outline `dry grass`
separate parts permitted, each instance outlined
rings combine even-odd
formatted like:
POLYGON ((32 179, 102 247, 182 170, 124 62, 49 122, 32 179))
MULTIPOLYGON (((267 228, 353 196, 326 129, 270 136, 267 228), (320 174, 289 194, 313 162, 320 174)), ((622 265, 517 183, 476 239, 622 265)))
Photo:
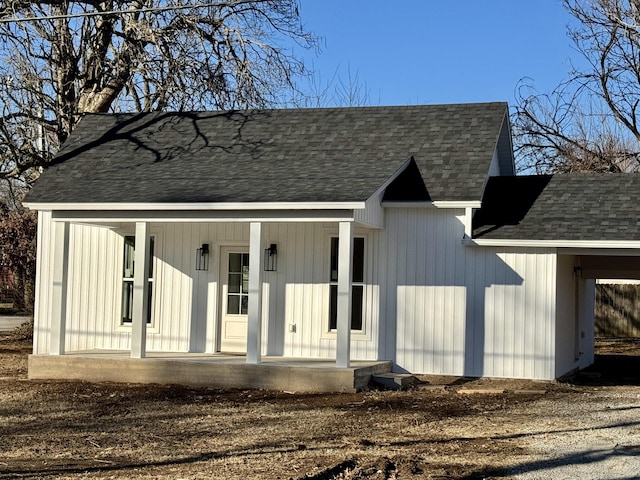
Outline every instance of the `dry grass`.
POLYGON ((530 458, 519 432, 539 423, 541 414, 534 406, 542 398, 567 402, 584 395, 587 388, 545 383, 474 381, 463 386, 512 390, 502 394, 460 395, 455 385, 441 391, 422 388, 406 392, 372 391, 360 394, 313 394, 299 395, 261 391, 226 391, 178 387, 26 380, 26 361, 31 343, 17 336, 0 337, 0 478, 157 478, 292 479, 487 478, 488 472, 498 478, 509 478, 509 469, 530 458), (546 395, 514 393, 515 388, 547 389, 546 395))

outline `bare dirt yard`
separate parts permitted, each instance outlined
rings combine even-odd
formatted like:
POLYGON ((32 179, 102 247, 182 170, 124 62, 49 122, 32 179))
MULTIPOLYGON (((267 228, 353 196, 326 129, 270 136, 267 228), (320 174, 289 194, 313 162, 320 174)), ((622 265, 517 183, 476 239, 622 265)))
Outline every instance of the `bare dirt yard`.
POLYGON ((397 392, 371 390, 360 394, 295 394, 261 391, 225 391, 167 386, 26 380, 30 340, 17 333, 0 336, 0 478, 38 479, 42 478, 157 479, 399 479, 428 478, 437 479, 546 478, 640 479, 640 344, 611 342, 601 345, 606 370, 594 369, 566 383, 430 378, 412 390, 397 392))

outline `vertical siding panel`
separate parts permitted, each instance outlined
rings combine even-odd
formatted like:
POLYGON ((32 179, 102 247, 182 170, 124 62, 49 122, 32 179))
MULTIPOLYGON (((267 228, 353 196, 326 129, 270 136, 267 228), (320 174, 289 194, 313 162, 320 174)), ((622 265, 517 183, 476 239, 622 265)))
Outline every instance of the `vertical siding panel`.
POLYGON ((404 286, 404 296, 402 307, 405 313, 405 328, 404 335, 411 347, 409 364, 414 365, 419 354, 418 350, 420 347, 422 339, 416 337, 415 333, 416 315, 416 267, 415 254, 417 246, 416 243, 416 231, 417 221, 415 208, 404 211, 402 231, 406 232, 405 241, 403 246, 404 286))
POLYGON ((421 211, 415 210, 417 217, 413 223, 413 227, 416 246, 414 248, 414 262, 416 266, 415 291, 416 289, 415 310, 415 314, 416 320, 414 329, 415 345, 414 349, 419 349, 420 353, 414 361, 415 366, 423 371, 425 367, 425 360, 424 350, 429 348, 429 339, 426 333, 426 328, 429 321, 426 308, 426 292, 432 289, 427 282, 427 254, 430 246, 426 241, 428 226, 422 219, 423 215, 421 211))
POLYGON ((407 317, 406 300, 406 291, 407 287, 406 283, 406 243, 402 243, 399 233, 406 226, 405 210, 397 210, 397 226, 395 230, 398 234, 395 238, 396 262, 395 268, 396 272, 395 277, 397 281, 396 298, 395 305, 398 325, 397 334, 397 343, 402 346, 402 357, 403 369, 407 365, 411 365, 412 357, 412 352, 414 348, 413 341, 407 334, 407 324, 409 320, 407 317))
POLYGON ((304 298, 302 298, 301 283, 304 276, 304 256, 303 243, 304 239, 299 227, 294 229, 294 243, 293 247, 295 251, 294 290, 295 307, 294 312, 296 320, 301 326, 301 342, 295 352, 295 356, 305 356, 310 355, 308 346, 311 335, 310 331, 312 327, 309 322, 304 316, 303 308, 304 298))
POLYGON ((68 351, 76 350, 77 337, 76 330, 76 317, 80 309, 80 304, 77 289, 79 284, 79 273, 77 270, 78 263, 76 259, 79 249, 76 248, 78 235, 75 226, 72 224, 69 229, 69 246, 67 296, 67 310, 65 336, 65 349, 68 351))
POLYGON ((52 259, 52 246, 50 233, 52 228, 51 221, 51 212, 38 211, 37 240, 37 255, 36 260, 37 264, 36 273, 35 293, 34 316, 34 329, 33 354, 42 354, 48 352, 50 321, 50 313, 51 309, 50 300, 51 271, 50 266, 52 259))
MULTIPOLYGON (((176 246, 177 242, 178 230, 177 225, 173 224, 166 236, 167 268, 164 272, 168 273, 166 281, 169 292, 168 296, 170 304, 169 313, 169 317, 166 317, 169 329, 171 325, 179 320, 180 310, 181 277, 177 268, 177 263, 180 255, 176 246)), ((171 351, 175 351, 177 343, 174 338, 170 338, 168 344, 171 351)), ((161 320, 161 324, 166 323, 161 320)))
POLYGON ((459 338, 461 333, 455 313, 455 295, 457 288, 455 283, 456 273, 456 255, 460 242, 454 240, 463 236, 459 232, 457 219, 453 214, 439 211, 438 216, 444 232, 446 232, 446 238, 442 238, 445 246, 445 263, 446 267, 445 272, 445 297, 443 317, 444 344, 443 347, 446 354, 444 361, 444 370, 449 373, 454 373, 454 368, 455 348, 454 339, 459 338), (448 239, 455 239, 449 242, 448 239))
POLYGON ((301 325, 298 325, 294 316, 294 293, 292 290, 292 281, 295 265, 295 253, 292 247, 290 239, 293 232, 291 225, 287 224, 283 227, 285 230, 285 236, 283 240, 283 247, 287 253, 287 260, 285 264, 285 298, 284 302, 285 308, 285 355, 290 356, 294 356, 294 348, 295 336, 301 334, 301 325), (296 325, 296 332, 290 332, 287 325, 296 325))
POLYGON ((517 313, 516 300, 521 288, 516 282, 518 274, 518 256, 515 251, 511 250, 505 253, 506 262, 508 267, 505 272, 505 321, 509 328, 505 332, 505 353, 506 363, 505 370, 510 378, 514 376, 522 357, 522 351, 517 348, 516 343, 517 339, 522 335, 521 320, 517 313))
MULTIPOLYGON (((457 248, 457 254, 455 257, 455 278, 456 292, 454 300, 454 315, 458 324, 458 328, 453 343, 456 354, 454 362, 452 366, 452 373, 458 375, 464 375, 464 366, 466 342, 466 309, 471 307, 467 303, 467 291, 473 291, 473 284, 467 284, 465 279, 469 278, 472 282, 473 276, 468 274, 468 264, 467 259, 468 249, 460 245, 457 248)), ((464 230, 464 214, 458 217, 458 221, 462 230, 464 230)))
POLYGON ((104 337, 106 336, 108 327, 106 312, 106 277, 108 273, 107 264, 107 260, 109 253, 107 247, 107 238, 108 230, 105 228, 100 228, 96 233, 96 250, 98 257, 95 262, 94 272, 96 289, 91 315, 93 319, 93 327, 96 333, 93 337, 94 343, 92 348, 96 348, 104 343, 104 337))
MULTIPOLYGON (((433 315, 433 320, 436 326, 436 332, 435 337, 437 341, 434 345, 434 353, 435 367, 442 372, 446 371, 445 365, 448 354, 446 350, 447 338, 446 340, 447 329, 446 325, 450 320, 446 307, 446 291, 452 287, 446 284, 447 270, 451 266, 447 265, 446 250, 450 242, 457 241, 452 238, 447 238, 449 231, 440 220, 440 212, 437 210, 430 214, 431 220, 436 233, 435 237, 435 241, 431 246, 432 251, 431 254, 435 260, 435 284, 438 288, 434 288, 435 297, 434 302, 435 307, 433 315)), ((449 210, 448 216, 452 215, 449 210)))
POLYGON ((81 307, 77 317, 76 330, 78 333, 76 349, 86 349, 88 346, 88 335, 86 323, 89 306, 90 289, 91 287, 90 282, 91 247, 91 227, 85 226, 78 226, 77 230, 80 238, 80 249, 77 258, 80 264, 80 269, 81 273, 80 278, 79 290, 81 298, 80 303, 81 307))
MULTIPOLYGON (((457 267, 457 257, 460 252, 460 241, 447 241, 443 239, 446 245, 446 278, 445 283, 447 287, 446 292, 445 309, 447 318, 443 318, 444 323, 443 328, 445 332, 445 338, 444 350, 448 353, 444 366, 446 372, 455 373, 456 356, 457 348, 456 342, 463 337, 463 330, 462 325, 456 315, 456 295, 459 288, 456 281, 458 276, 457 267)), ((447 238, 453 239, 458 238, 462 238, 462 231, 461 224, 457 216, 443 212, 439 212, 440 221, 443 223, 443 230, 447 232, 447 238)))

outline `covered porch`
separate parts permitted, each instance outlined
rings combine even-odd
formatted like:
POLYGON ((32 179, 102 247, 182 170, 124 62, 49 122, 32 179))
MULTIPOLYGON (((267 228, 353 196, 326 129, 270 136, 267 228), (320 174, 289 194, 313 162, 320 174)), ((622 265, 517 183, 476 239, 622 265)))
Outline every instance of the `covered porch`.
MULTIPOLYGON (((41 213, 41 237, 48 237, 49 252, 41 252, 40 288, 47 290, 36 314, 49 319, 47 329, 37 331, 39 350, 35 349, 29 363, 29 377, 151 383, 173 383, 228 388, 266 388, 301 391, 358 391, 368 384, 372 374, 392 371, 391 362, 375 362, 377 354, 371 349, 352 358, 351 306, 354 233, 360 231, 381 228, 381 209, 377 201, 372 215, 372 204, 315 205, 297 209, 268 205, 262 209, 165 211, 63 210, 41 213), (230 246, 246 248, 248 263, 246 283, 246 331, 242 355, 227 355, 221 341, 222 308, 226 304, 223 253, 230 246), (329 287, 328 269, 328 248, 332 236, 339 240, 336 321, 332 331, 328 325, 329 287), (130 322, 124 326, 119 318, 123 300, 122 245, 135 241, 134 259, 136 266, 126 286, 131 292, 130 322), (279 245, 279 271, 267 271, 265 255, 274 242, 279 245), (314 307, 301 315, 291 300, 297 303, 308 301, 299 294, 309 288, 315 293, 314 307), (209 272, 194 266, 205 245, 210 249, 209 272), (308 232, 323 239, 301 246, 298 234, 308 238, 308 232), (111 245, 109 254, 101 253, 94 246, 111 245), (114 305, 105 314, 98 310, 108 304, 114 305), (307 351, 296 350, 296 345, 306 345, 307 351), (306 268, 314 277, 299 274, 306 268), (311 314, 314 325, 305 323, 311 314), (319 319, 324 324, 319 332, 319 319)), ((367 341, 373 345, 374 325, 368 325, 367 341)))

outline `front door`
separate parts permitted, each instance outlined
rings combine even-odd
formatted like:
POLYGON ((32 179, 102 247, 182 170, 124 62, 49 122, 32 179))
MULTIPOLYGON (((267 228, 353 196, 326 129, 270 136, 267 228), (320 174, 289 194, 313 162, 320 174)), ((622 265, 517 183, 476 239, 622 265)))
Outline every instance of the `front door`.
POLYGON ((248 311, 249 261, 248 247, 222 247, 220 258, 221 302, 221 322, 220 351, 225 352, 246 353, 248 311))

